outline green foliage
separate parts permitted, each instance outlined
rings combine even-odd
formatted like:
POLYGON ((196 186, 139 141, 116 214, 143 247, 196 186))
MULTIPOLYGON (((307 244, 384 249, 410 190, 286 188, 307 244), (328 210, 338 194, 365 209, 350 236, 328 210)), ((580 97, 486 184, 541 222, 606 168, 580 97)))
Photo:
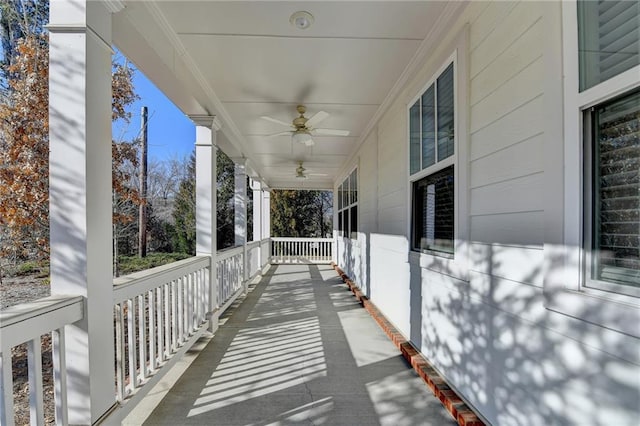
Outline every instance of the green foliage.
POLYGON ((148 269, 170 263, 190 257, 192 255, 185 253, 149 253, 145 258, 140 258, 137 256, 119 256, 119 262, 120 270, 122 275, 148 269))
POLYGON ((234 205, 235 183, 235 167, 233 161, 225 154, 220 149, 217 152, 217 212, 217 249, 219 250, 230 247, 235 246, 235 209, 234 205))
POLYGON ((21 276, 34 275, 38 278, 48 277, 49 273, 49 262, 45 261, 26 261, 19 264, 13 268, 7 268, 7 276, 21 276))
POLYGON ((331 192, 325 191, 291 190, 274 190, 271 194, 271 213, 272 235, 276 237, 325 237, 331 230, 331 223, 332 199, 331 192))
POLYGON ((40 270, 40 266, 39 266, 38 262, 32 261, 28 261, 19 265, 16 269, 16 275, 20 276, 33 274, 34 273, 40 270))
POLYGON ((195 153, 192 153, 188 164, 186 177, 180 182, 178 193, 176 197, 172 214, 175 222, 174 233, 172 239, 173 250, 177 252, 189 253, 191 255, 195 255, 196 243, 195 214, 195 205, 196 201, 195 192, 195 153))

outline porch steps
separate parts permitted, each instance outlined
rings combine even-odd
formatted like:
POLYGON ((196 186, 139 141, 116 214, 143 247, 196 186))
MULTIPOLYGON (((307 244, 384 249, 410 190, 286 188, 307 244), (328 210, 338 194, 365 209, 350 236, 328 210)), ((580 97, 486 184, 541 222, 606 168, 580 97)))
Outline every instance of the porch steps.
POLYGON ((431 390, 435 397, 439 399, 445 408, 453 417, 460 426, 485 426, 485 424, 473 411, 456 393, 416 348, 391 324, 377 307, 364 295, 360 289, 333 261, 332 266, 354 295, 380 326, 410 364, 431 390))

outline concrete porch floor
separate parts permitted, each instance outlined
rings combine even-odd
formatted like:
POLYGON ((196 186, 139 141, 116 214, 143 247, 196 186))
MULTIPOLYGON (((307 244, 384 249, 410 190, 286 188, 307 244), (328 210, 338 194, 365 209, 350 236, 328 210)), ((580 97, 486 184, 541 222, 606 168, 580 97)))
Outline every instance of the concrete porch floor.
POLYGON ((329 265, 274 265, 239 305, 230 310, 219 329, 149 415, 129 417, 125 423, 155 425, 285 425, 294 424, 317 425, 437 425, 456 424, 376 323, 358 303, 329 265))

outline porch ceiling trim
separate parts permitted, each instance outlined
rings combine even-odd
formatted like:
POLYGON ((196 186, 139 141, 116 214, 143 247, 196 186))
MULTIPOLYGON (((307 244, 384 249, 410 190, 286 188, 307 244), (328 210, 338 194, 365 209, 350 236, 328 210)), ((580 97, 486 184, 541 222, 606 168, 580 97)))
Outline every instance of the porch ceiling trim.
MULTIPOLYGON (((147 9, 161 30, 168 39, 184 63, 188 70, 193 76, 205 92, 212 105, 204 105, 206 110, 211 113, 210 107, 220 119, 223 124, 221 130, 233 145, 237 148, 239 152, 236 156, 252 158, 253 153, 249 151, 239 130, 224 107, 222 103, 214 91, 200 71, 195 62, 191 57, 160 9, 155 2, 142 2, 143 6, 147 9)), ((259 169, 255 170, 259 176, 263 175, 259 169)))

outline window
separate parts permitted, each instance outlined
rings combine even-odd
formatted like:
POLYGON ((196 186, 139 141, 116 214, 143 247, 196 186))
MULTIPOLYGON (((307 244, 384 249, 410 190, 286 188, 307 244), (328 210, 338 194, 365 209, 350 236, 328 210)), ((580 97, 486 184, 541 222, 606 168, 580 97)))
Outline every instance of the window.
POLYGON ((410 139, 410 174, 414 174, 435 164, 453 155, 454 151, 455 128, 454 117, 454 75, 453 62, 447 67, 417 100, 410 109, 409 115, 410 139))
POLYGON ((579 1, 577 5, 579 49, 579 80, 580 92, 588 89, 640 64, 640 44, 639 39, 640 3, 633 1, 591 1, 579 1))
POLYGON ((449 254, 454 254, 455 209, 454 174, 455 135, 454 70, 454 63, 450 61, 433 80, 427 88, 409 109, 409 134, 410 172, 412 183, 412 249, 418 251, 438 252, 449 254))
POLYGON ((454 166, 450 166, 445 169, 416 181, 413 185, 413 201, 414 233, 413 240, 415 250, 423 250, 438 251, 453 254, 454 248, 454 166))
POLYGON ((545 147, 549 170, 548 191, 560 204, 551 205, 544 225, 559 233, 549 234, 549 244, 545 241, 544 254, 546 264, 558 266, 544 273, 545 308, 640 338, 637 322, 640 305, 637 263, 638 219, 638 181, 633 176, 638 170, 638 113, 640 24, 640 7, 637 2, 564 0, 561 21, 549 10, 546 19, 559 24, 549 26, 545 54, 552 56, 563 55, 562 69, 557 69, 553 74, 562 75, 561 86, 548 77, 545 95, 548 99, 545 131, 551 135, 545 147), (558 121, 556 105, 562 105, 563 114, 558 121), (562 49, 550 41, 562 37, 562 49), (561 180, 564 184, 558 188, 550 186, 561 180), (555 144, 553 140, 564 140, 562 145, 555 144), (556 94, 553 88, 563 91, 556 94))
POLYGON ((585 285, 640 296, 640 199, 640 90, 632 93, 597 106, 585 113, 585 171, 585 209, 586 281, 585 285))
POLYGON ((358 201, 357 178, 357 169, 354 169, 350 175, 343 181, 339 188, 339 202, 338 209, 339 235, 353 239, 357 239, 358 225, 357 203, 358 201))
POLYGON ((636 316, 640 300, 628 296, 640 296, 640 279, 638 275, 639 201, 637 170, 640 166, 638 155, 638 96, 640 82, 640 3, 624 1, 589 1, 576 0, 562 2, 563 72, 563 93, 559 100, 564 104, 563 134, 559 137, 564 137, 563 154, 563 245, 559 252, 551 246, 544 256, 557 263, 560 255, 569 276, 549 274, 545 278, 545 293, 549 307, 633 335, 638 334, 632 327, 610 319, 602 309, 603 303, 613 303, 618 312, 629 312, 636 316), (574 290, 594 296, 585 298, 574 290), (556 297, 561 289, 569 290, 556 297))
POLYGON ((582 231, 584 254, 582 286, 640 296, 640 168, 640 94, 637 75, 640 71, 640 3, 621 1, 578 1, 575 10, 577 20, 578 70, 577 105, 582 123, 582 178, 584 191, 583 208, 584 225, 582 231))

